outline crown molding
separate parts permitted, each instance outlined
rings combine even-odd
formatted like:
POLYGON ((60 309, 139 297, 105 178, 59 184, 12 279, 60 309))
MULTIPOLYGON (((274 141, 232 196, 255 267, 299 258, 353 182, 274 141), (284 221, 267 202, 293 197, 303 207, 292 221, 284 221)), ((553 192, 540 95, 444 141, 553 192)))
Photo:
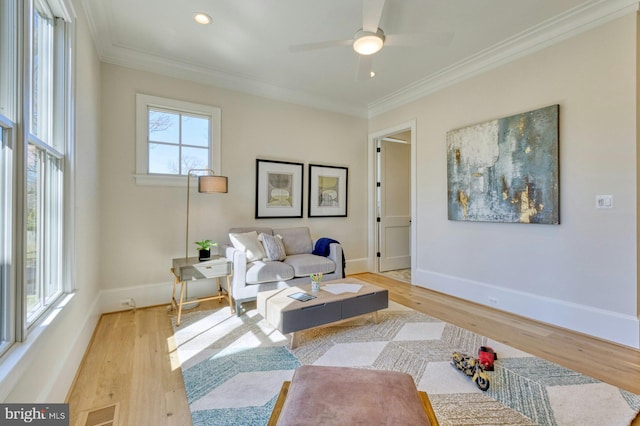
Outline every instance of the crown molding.
POLYGON ((639 0, 595 0, 587 4, 574 8, 478 53, 411 84, 397 91, 368 104, 369 119, 444 89, 457 83, 473 77, 577 35, 621 17, 639 11, 639 0))
POLYGON ((108 54, 103 55, 100 59, 104 62, 126 67, 209 85, 229 90, 286 102, 316 109, 320 109, 363 118, 368 118, 366 106, 360 106, 336 101, 331 99, 281 87, 255 80, 216 71, 198 65, 175 61, 165 58, 125 48, 117 47, 112 45, 108 54))

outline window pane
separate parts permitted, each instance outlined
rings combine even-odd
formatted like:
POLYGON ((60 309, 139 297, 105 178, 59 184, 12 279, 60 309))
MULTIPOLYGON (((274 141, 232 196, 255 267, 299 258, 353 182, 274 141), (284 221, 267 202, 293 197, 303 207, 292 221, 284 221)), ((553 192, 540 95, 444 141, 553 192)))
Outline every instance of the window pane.
POLYGON ((42 306, 42 294, 40 286, 41 278, 43 270, 43 261, 39 247, 42 247, 43 238, 41 229, 42 213, 42 189, 41 185, 43 168, 41 156, 35 146, 29 145, 28 149, 27 172, 27 198, 26 221, 27 232, 26 249, 25 282, 26 286, 25 290, 25 294, 27 305, 27 318, 32 317, 42 306))
POLYGON ((43 255, 45 259, 44 288, 44 300, 47 305, 62 292, 62 273, 61 269, 62 261, 62 189, 62 171, 60 167, 62 161, 50 155, 47 155, 46 170, 45 200, 46 224, 45 251, 43 255))
POLYGON ((150 143, 149 146, 149 173, 166 174, 180 174, 179 166, 180 164, 180 153, 179 146, 162 144, 150 143))
POLYGON ((171 113, 150 109, 148 117, 148 126, 149 142, 162 142, 178 144, 179 143, 180 127, 180 118, 179 114, 171 113))
POLYGON ((13 323, 11 313, 14 310, 10 307, 13 302, 11 294, 10 268, 12 264, 12 257, 11 253, 12 241, 11 210, 12 212, 11 195, 12 169, 11 156, 11 151, 8 145, 7 131, 0 127, 0 353, 2 353, 9 343, 12 338, 11 327, 13 323))
POLYGON ((186 147, 183 148, 182 161, 182 174, 186 174, 189 170, 194 169, 201 169, 208 168, 208 149, 198 148, 194 148, 186 147))
POLYGON ((184 115, 182 117, 182 143, 186 145, 192 145, 204 147, 209 147, 209 121, 208 117, 203 117, 184 115))
POLYGON ((32 65, 31 108, 31 115, 30 128, 32 133, 45 142, 51 143, 52 108, 53 78, 53 20, 48 18, 41 11, 35 10, 33 17, 32 65))

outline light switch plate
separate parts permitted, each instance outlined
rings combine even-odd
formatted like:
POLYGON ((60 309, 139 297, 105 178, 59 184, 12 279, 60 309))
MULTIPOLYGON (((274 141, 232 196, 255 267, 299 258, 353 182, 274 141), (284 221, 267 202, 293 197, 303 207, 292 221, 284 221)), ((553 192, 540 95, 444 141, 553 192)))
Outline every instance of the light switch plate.
POLYGON ((613 195, 596 195, 596 208, 601 209, 606 208, 611 209, 609 208, 613 208, 613 195))

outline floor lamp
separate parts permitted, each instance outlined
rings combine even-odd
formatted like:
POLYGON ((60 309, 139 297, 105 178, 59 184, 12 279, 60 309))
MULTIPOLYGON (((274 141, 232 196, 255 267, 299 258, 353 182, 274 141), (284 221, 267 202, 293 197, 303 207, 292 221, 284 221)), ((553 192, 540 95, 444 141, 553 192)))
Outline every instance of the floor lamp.
MULTIPOLYGON (((192 169, 188 171, 187 178, 187 199, 186 222, 185 251, 185 263, 188 259, 189 245, 189 226, 190 186, 192 176, 196 176, 196 172, 205 172, 208 174, 198 175, 198 193, 228 193, 228 177, 215 175, 214 171, 210 169, 192 169)), ((183 307, 182 310, 194 308, 199 305, 196 301, 183 307)), ((187 285, 186 294, 186 298, 188 301, 188 287, 187 285)))

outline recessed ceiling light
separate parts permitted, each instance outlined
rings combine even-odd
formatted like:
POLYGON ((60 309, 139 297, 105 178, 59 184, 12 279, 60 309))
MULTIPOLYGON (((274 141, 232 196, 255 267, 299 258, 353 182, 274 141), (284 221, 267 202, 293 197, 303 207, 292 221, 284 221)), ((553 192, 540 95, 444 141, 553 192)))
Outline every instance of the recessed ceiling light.
POLYGON ((370 78, 374 78, 376 76, 376 72, 374 71, 370 71, 370 78))
POLYGON ((212 22, 212 18, 207 14, 202 12, 198 12, 193 15, 194 20, 198 23, 203 25, 207 25, 211 23, 212 22))

